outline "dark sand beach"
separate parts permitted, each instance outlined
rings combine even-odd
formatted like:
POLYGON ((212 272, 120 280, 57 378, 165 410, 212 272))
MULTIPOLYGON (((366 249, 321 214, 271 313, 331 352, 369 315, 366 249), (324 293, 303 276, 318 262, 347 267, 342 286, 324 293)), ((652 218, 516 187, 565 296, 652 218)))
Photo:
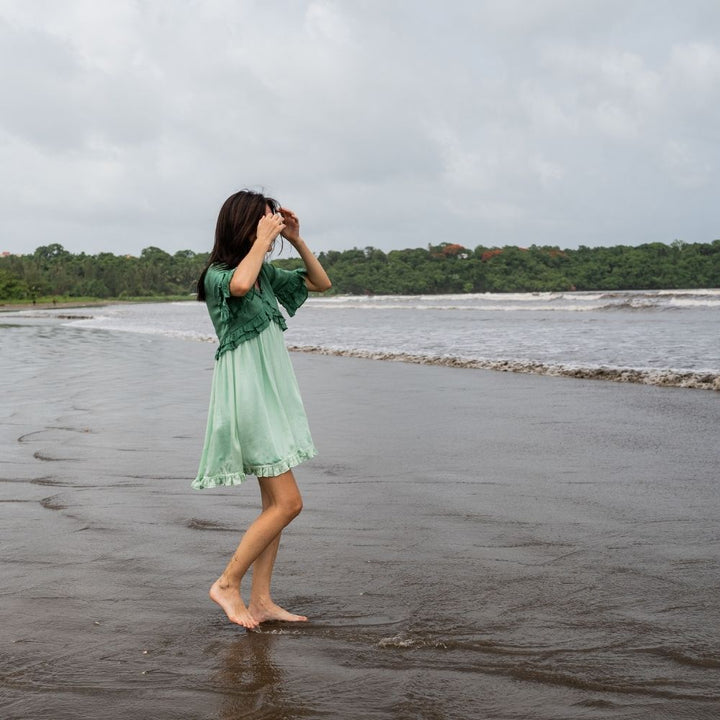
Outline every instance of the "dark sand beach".
POLYGON ((206 593, 260 503, 254 478, 239 488, 191 491, 204 430, 214 346, 148 335, 72 329, 47 321, 15 326, 5 315, 0 330, 0 367, 3 389, 0 420, 0 488, 2 564, 0 715, 4 720, 53 718, 420 718, 437 719, 716 718, 720 713, 720 497, 718 476, 720 409, 717 393, 302 354, 292 355, 320 456, 296 469, 306 507, 284 536, 273 589, 279 603, 311 617, 303 626, 273 625, 253 634, 228 624, 206 593))

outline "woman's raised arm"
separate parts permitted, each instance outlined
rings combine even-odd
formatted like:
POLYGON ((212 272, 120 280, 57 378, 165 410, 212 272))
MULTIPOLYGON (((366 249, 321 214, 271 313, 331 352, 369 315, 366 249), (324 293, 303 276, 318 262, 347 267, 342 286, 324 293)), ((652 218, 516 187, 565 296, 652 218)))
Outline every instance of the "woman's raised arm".
POLYGON ((283 237, 289 241, 298 252, 305 266, 307 273, 305 283, 308 290, 316 292, 323 292, 331 288, 332 284, 325 270, 300 235, 299 220, 291 210, 284 207, 280 209, 285 225, 281 233, 283 237))

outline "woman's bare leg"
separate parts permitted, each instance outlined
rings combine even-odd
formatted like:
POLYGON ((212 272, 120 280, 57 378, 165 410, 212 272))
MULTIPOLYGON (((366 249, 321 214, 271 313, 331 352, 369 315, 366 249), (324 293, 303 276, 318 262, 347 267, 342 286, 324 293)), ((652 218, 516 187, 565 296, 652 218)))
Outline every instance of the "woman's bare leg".
MULTIPOLYGON (((302 500, 291 471, 273 478, 264 478, 261 482, 261 488, 265 487, 269 500, 263 499, 263 509, 261 513, 246 531, 226 568, 210 589, 210 596, 224 611, 230 621, 251 629, 257 626, 261 621, 254 618, 245 605, 240 594, 240 584, 249 567, 276 541, 279 545, 279 535, 282 530, 302 510, 302 500)), ((271 572, 277 548, 275 546, 270 567, 271 572)))
MULTIPOLYGON (((273 569, 280 542, 281 534, 276 537, 258 557, 253 564, 252 577, 252 586, 249 607, 249 612, 258 623, 274 620, 294 622, 307 620, 306 617, 289 612, 272 601, 270 589, 273 569)), ((264 510, 272 506, 274 494, 271 479, 259 479, 263 506, 264 510)))

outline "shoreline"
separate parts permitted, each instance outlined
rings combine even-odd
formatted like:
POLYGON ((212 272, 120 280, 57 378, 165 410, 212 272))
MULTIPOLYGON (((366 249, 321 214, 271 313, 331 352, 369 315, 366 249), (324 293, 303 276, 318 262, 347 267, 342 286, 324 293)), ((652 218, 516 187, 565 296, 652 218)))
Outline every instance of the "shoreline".
MULTIPOLYGON (((464 369, 480 369, 498 372, 589 380, 601 380, 617 383, 720 392, 720 370, 711 369, 699 370, 621 366, 560 364, 526 359, 492 359, 457 356, 409 353, 398 351, 382 351, 357 348, 339 348, 331 346, 299 345, 287 343, 288 350, 292 352, 383 361, 464 369)), ((38 311, 42 317, 44 311, 105 307, 113 305, 139 305, 157 302, 177 302, 177 299, 169 298, 162 301, 155 299, 141 300, 65 302, 30 305, 0 306, 0 312, 9 316, 14 312, 38 311)), ((51 313, 43 316, 66 320, 93 320, 93 315, 67 315, 51 313)), ((180 333, 172 335, 186 341, 217 342, 211 337, 184 336, 180 333)), ((134 332, 130 329, 122 329, 117 332, 134 332)), ((158 338, 164 335, 163 331, 157 331, 158 338)))
POLYGON ((87 307, 102 307, 111 304, 122 304, 123 301, 99 301, 81 301, 75 302, 71 301, 63 302, 48 302, 8 304, 0 304, 0 313, 9 312, 31 310, 64 309, 87 307))
POLYGON ((678 371, 670 369, 657 369, 613 368, 604 366, 594 367, 580 366, 576 367, 557 365, 531 361, 491 360, 477 360, 451 356, 439 356, 357 350, 352 349, 344 350, 314 346, 304 346, 288 345, 288 350, 293 352, 396 362, 424 365, 442 366, 465 369, 478 369, 543 376, 562 377, 586 380, 603 380, 618 383, 625 383, 677 388, 720 391, 720 372, 708 371, 678 371))
POLYGON ((120 305, 158 303, 175 302, 195 299, 182 296, 171 296, 151 297, 123 299, 105 299, 67 300, 55 302, 51 301, 35 302, 37 303, 27 302, 14 304, 0 303, 0 313, 9 312, 31 310, 66 309, 88 307, 103 307, 111 305, 120 305))

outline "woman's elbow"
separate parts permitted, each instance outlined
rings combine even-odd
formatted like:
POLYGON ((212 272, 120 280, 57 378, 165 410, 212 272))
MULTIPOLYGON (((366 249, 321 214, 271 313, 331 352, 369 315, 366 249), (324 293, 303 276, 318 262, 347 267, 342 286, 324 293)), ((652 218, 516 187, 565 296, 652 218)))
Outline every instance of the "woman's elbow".
POLYGON ((240 297, 244 296, 248 294, 252 286, 242 282, 235 282, 231 281, 229 286, 230 294, 235 297, 240 297))
POLYGON ((324 292, 328 290, 332 287, 332 283, 329 279, 319 282, 313 282, 306 278, 306 286, 309 291, 314 292, 324 292))

